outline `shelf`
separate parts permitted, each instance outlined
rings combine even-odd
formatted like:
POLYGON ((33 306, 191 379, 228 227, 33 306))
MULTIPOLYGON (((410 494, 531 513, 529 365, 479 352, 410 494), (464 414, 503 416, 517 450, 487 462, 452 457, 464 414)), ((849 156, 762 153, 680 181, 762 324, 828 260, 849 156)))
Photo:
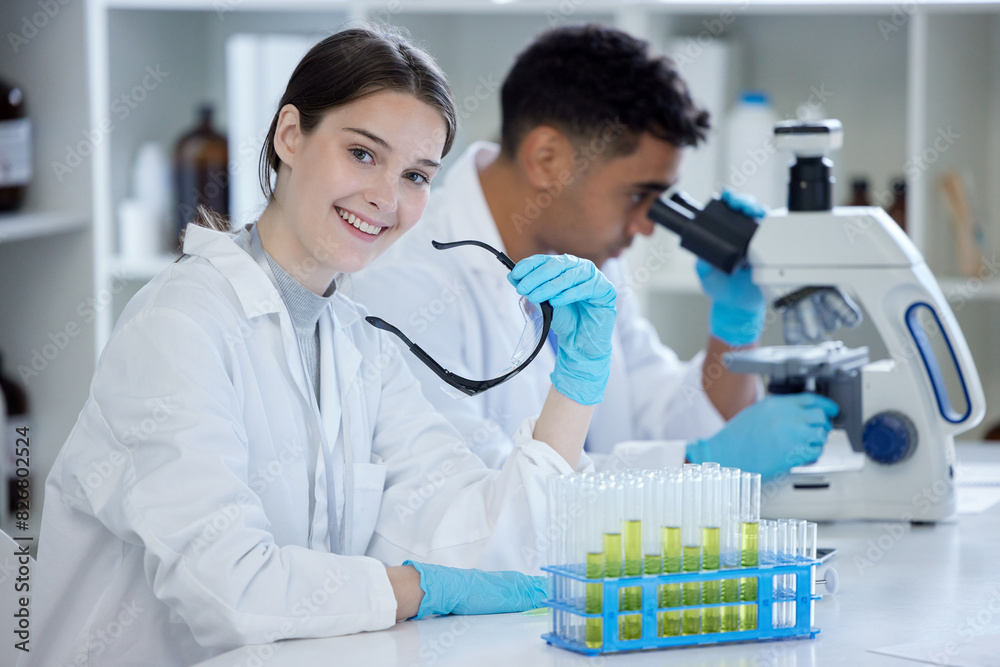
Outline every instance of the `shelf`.
POLYGON ((117 256, 112 259, 110 267, 112 274, 123 280, 136 281, 149 281, 178 258, 177 254, 164 253, 154 257, 135 259, 117 256))
POLYGON ((90 227, 90 219, 87 213, 79 212, 60 211, 56 212, 31 212, 7 214, 0 215, 0 244, 47 237, 70 232, 84 231, 90 227))

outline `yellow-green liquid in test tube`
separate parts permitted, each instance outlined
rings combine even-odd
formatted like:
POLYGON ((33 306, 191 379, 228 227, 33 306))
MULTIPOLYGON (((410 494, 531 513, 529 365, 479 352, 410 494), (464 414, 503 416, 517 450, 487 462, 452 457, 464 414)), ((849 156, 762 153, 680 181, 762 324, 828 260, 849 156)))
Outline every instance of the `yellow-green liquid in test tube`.
MULTIPOLYGON (((706 462, 702 464, 702 500, 701 515, 702 571, 717 571, 720 567, 720 550, 722 515, 721 495, 722 489, 722 480, 721 469, 718 463, 706 462)), ((721 628, 721 609, 717 607, 703 607, 701 617, 701 632, 706 634, 719 632, 721 628)), ((702 603, 707 605, 721 603, 721 580, 702 581, 702 603)))
MULTIPOLYGON (((681 530, 680 526, 662 528, 663 539, 663 572, 668 573, 680 573, 682 561, 681 530)), ((680 611, 660 612, 658 623, 660 636, 677 636, 681 634, 682 628, 680 611)), ((681 584, 667 584, 659 587, 659 607, 676 608, 682 606, 682 593, 681 584)))
MULTIPOLYGON (((624 529, 624 541, 625 551, 624 576, 628 577, 642 575, 642 561, 641 520, 625 520, 624 529)), ((640 612, 633 614, 620 614, 619 637, 623 639, 640 639, 642 635, 642 616, 640 612)), ((642 587, 629 587, 620 589, 620 611, 634 611, 641 612, 642 606, 642 587)))
MULTIPOLYGON (((702 570, 718 570, 720 566, 720 527, 704 527, 702 531, 702 570)), ((721 631, 721 610, 718 606, 702 609, 702 633, 715 633, 721 631)), ((702 582, 702 602, 706 604, 713 604, 721 602, 721 590, 722 582, 718 580, 702 582)))
MULTIPOLYGON (((644 515, 644 476, 640 473, 634 472, 623 475, 623 513, 624 553, 625 557, 623 575, 627 577, 636 577, 642 575, 642 522, 644 515)), ((629 640, 640 639, 642 635, 642 617, 641 613, 619 615, 619 638, 629 640)), ((642 587, 633 587, 620 588, 619 611, 624 612, 631 611, 642 612, 642 587)))
MULTIPOLYGON (((587 478, 583 488, 581 498, 591 498, 585 511, 580 538, 585 560, 585 573, 588 580, 596 580, 596 583, 585 583, 584 612, 592 614, 601 614, 603 610, 603 595, 605 571, 604 534, 609 491, 606 481, 601 479, 587 478)), ((601 648, 603 644, 603 618, 585 618, 584 629, 584 642, 587 648, 601 648)))
MULTIPOLYGON (((682 568, 684 572, 697 572, 701 570, 701 486, 702 478, 700 465, 684 464, 683 471, 682 537, 682 568)), ((701 583, 696 581, 682 584, 682 599, 684 607, 695 606, 700 607, 695 609, 685 609, 682 613, 682 631, 683 635, 699 634, 701 630, 701 583)))
MULTIPOLYGON (((746 567, 758 567, 758 547, 760 504, 760 475, 755 473, 743 473, 741 479, 741 566, 746 567)), ((740 600, 749 604, 740 605, 740 630, 753 630, 757 628, 758 608, 757 604, 758 590, 758 579, 754 577, 741 578, 740 589, 740 600)))
MULTIPOLYGON (((678 468, 663 470, 663 499, 659 506, 663 509, 660 520, 661 530, 661 547, 663 555, 663 572, 668 573, 680 573, 682 569, 682 544, 681 535, 683 492, 683 471, 678 468)), ((681 612, 677 608, 682 605, 682 588, 680 584, 668 584, 659 586, 658 595, 658 607, 676 609, 658 613, 658 636, 679 636, 682 631, 681 612)))
MULTIPOLYGON (((585 625, 585 643, 588 648, 600 648, 603 644, 603 621, 599 618, 587 618, 585 625)), ((586 584, 586 594, 585 609, 586 613, 601 613, 603 609, 603 583, 586 584)), ((603 580, 605 573, 605 560, 603 552, 587 553, 586 562, 586 575, 588 579, 596 579, 603 580)))

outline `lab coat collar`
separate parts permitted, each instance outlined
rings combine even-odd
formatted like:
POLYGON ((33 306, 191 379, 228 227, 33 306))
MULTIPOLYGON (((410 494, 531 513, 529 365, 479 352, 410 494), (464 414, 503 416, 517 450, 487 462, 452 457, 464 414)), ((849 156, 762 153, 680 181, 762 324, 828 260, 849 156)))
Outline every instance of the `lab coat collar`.
MULTIPOLYGON (((229 280, 248 319, 272 313, 279 313, 284 305, 277 289, 252 258, 234 242, 232 234, 213 230, 191 223, 186 229, 183 250, 185 254, 205 258, 229 280)), ((360 318, 356 308, 338 289, 330 303, 334 314, 335 326, 339 328, 352 326, 360 318)))

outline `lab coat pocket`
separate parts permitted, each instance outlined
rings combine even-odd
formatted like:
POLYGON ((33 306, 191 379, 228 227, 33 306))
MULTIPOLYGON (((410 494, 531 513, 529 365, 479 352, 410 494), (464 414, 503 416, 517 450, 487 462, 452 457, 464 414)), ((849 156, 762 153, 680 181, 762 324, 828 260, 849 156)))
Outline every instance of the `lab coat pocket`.
POLYGON ((353 526, 351 532, 350 554, 364 554, 372 537, 379 513, 385 484, 386 468, 379 457, 372 455, 373 463, 353 462, 353 526))

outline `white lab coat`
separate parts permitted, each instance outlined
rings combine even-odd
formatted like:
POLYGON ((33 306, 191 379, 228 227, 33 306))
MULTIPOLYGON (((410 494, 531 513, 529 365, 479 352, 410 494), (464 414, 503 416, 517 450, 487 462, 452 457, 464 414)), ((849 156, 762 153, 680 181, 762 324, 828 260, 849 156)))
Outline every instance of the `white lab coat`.
MULTIPOLYGON (((508 365, 524 325, 517 308, 518 296, 490 255, 433 249, 429 241, 481 240, 499 249, 505 249, 481 189, 477 170, 498 152, 496 145, 478 142, 458 158, 446 176, 444 185, 435 189, 421 222, 379 259, 354 276, 347 288, 352 296, 374 314, 394 324, 450 371, 469 378, 483 379, 508 365)), ((602 466, 653 467, 681 464, 686 440, 713 435, 725 422, 702 389, 701 370, 703 352, 686 363, 660 342, 653 326, 640 314, 627 280, 624 262, 610 259, 602 268, 618 291, 611 371, 603 402, 597 406, 587 439, 587 449, 596 458, 616 451, 618 459, 604 460, 602 466), (672 441, 645 447, 634 441, 672 441)), ((514 447, 513 435, 524 417, 538 412, 549 389, 555 356, 547 345, 531 365, 509 381, 478 396, 456 400, 441 391, 442 382, 411 355, 405 355, 431 402, 454 424, 488 465, 500 467, 514 447)))
POLYGON ((32 642, 28 665, 187 665, 241 644, 266 642, 285 637, 319 637, 386 628, 394 623, 396 604, 382 563, 398 564, 405 558, 462 566, 534 571, 546 553, 534 541, 545 529, 546 477, 573 471, 548 445, 531 439, 530 419, 516 438, 515 452, 501 471, 491 470, 469 452, 454 429, 427 403, 395 346, 362 319, 363 312, 339 292, 320 319, 320 404, 306 376, 287 309, 267 276, 230 236, 191 225, 183 249, 190 256, 168 268, 139 292, 126 308, 99 363, 88 400, 47 481, 38 566, 33 578, 32 642), (314 502, 329 492, 336 512, 343 555, 309 548, 310 528, 325 521, 326 502, 314 502), (320 473, 311 479, 306 458, 319 456, 315 470, 333 470, 331 487, 320 473))

